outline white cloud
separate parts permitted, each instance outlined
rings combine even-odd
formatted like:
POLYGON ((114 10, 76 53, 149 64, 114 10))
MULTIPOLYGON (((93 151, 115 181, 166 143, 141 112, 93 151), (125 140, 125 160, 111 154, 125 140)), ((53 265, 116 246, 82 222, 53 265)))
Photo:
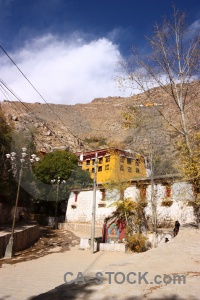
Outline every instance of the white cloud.
POLYGON ((198 19, 189 26, 188 34, 190 37, 195 35, 198 34, 199 34, 200 28, 200 19, 198 19))
MULTIPOLYGON (((116 62, 121 56, 117 46, 108 39, 104 38, 87 42, 77 34, 65 39, 61 39, 50 34, 45 36, 39 37, 27 42, 23 48, 19 49, 14 52, 9 54, 31 82, 38 90, 47 102, 52 103, 63 103, 67 104, 84 103, 92 101, 95 97, 124 96, 117 87, 114 79, 116 76, 116 62)), ((42 100, 6 56, 0 55, 0 61, 1 77, 23 101, 30 102, 42 101, 42 100)), ((0 94, 0 99, 2 100, 6 98, 0 94)))

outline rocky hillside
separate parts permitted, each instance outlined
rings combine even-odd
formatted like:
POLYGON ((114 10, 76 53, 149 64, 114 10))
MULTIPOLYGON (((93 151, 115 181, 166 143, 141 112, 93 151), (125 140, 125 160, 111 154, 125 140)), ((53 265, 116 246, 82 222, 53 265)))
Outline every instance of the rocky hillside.
MULTIPOLYGON (((6 117, 7 121, 18 131, 22 133, 26 136, 33 137, 38 150, 49 151, 53 149, 66 148, 74 151, 91 149, 112 146, 143 152, 147 154, 151 143, 154 149, 159 149, 159 153, 168 160, 175 152, 174 142, 177 136, 176 132, 169 127, 157 111, 156 107, 167 111, 169 116, 173 118, 174 112, 173 103, 166 105, 167 95, 161 92, 160 88, 155 88, 149 91, 154 101, 150 102, 145 94, 135 95, 129 98, 115 97, 102 98, 94 99, 91 103, 71 105, 42 104, 38 103, 24 103, 5 101, 1 102, 1 108, 6 117)), ((191 95, 199 104, 200 96, 200 91, 199 82, 193 82, 191 85, 191 95)), ((199 117, 199 112, 195 109, 190 109, 190 115, 187 117, 195 121, 195 125, 200 124, 199 117)), ((179 121, 177 118, 177 125, 179 121)))

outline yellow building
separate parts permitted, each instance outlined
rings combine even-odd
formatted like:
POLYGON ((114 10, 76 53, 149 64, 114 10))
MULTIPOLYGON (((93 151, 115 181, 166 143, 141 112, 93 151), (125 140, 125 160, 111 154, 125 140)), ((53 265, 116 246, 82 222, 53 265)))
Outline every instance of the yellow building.
POLYGON ((131 151, 122 150, 114 148, 109 148, 107 149, 103 149, 81 153, 81 152, 75 153, 79 156, 80 164, 83 170, 87 170, 91 173, 91 178, 94 178, 95 168, 95 155, 97 155, 97 162, 96 167, 97 173, 97 184, 103 184, 110 181, 117 181, 121 180, 124 181, 128 181, 132 179, 142 177, 146 177, 145 161, 143 156, 137 153, 129 152, 131 151))

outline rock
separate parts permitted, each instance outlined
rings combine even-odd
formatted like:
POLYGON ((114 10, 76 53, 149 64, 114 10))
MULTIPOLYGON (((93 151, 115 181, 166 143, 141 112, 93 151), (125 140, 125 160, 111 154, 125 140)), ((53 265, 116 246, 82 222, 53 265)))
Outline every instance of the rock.
POLYGON ((12 120, 14 121, 18 121, 19 120, 17 116, 12 116, 12 120))
POLYGON ((36 128, 39 128, 40 127, 39 123, 35 123, 32 125, 36 128))
POLYGON ((51 136, 52 134, 50 130, 49 130, 45 132, 43 132, 43 135, 47 136, 51 136))
POLYGON ((65 146, 56 146, 58 147, 53 147, 54 151, 63 150, 67 150, 67 147, 65 146))
POLYGON ((26 130, 23 126, 19 125, 14 128, 18 131, 25 131, 26 130))

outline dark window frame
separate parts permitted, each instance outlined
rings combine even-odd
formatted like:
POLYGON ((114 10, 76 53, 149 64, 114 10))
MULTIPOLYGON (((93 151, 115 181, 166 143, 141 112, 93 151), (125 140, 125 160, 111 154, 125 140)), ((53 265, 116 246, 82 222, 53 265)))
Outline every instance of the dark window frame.
POLYGON ((103 157, 100 157, 98 160, 98 164, 103 164, 103 157))
POLYGON ((132 173, 132 167, 128 167, 127 169, 129 173, 132 173))
POLYGON ((109 156, 105 156, 105 162, 110 162, 110 154, 109 156))
POLYGON ((86 160, 86 164, 87 166, 90 165, 90 160, 88 160, 90 159, 86 160))
POLYGON ((132 163, 132 159, 128 157, 127 158, 127 164, 131 164, 132 163))
POLYGON ((99 166, 98 168, 98 172, 102 172, 102 166, 99 166))
POLYGON ((124 171, 124 166, 122 165, 120 165, 120 171, 124 171))
POLYGON ((140 164, 140 163, 139 159, 136 159, 135 162, 135 166, 139 166, 140 164))

